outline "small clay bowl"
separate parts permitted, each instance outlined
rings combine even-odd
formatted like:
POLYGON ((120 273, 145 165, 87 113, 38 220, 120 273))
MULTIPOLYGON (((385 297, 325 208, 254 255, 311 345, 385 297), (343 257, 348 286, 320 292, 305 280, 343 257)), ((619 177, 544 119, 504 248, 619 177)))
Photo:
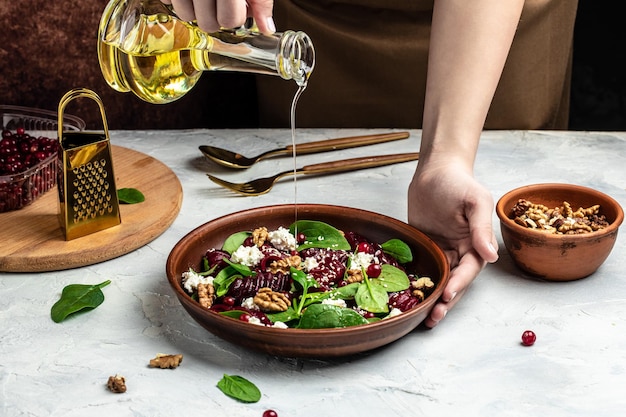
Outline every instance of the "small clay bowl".
POLYGON ((402 239, 413 250, 414 264, 407 267, 411 271, 431 277, 436 283, 435 291, 416 307, 397 316, 365 325, 343 328, 321 329, 284 329, 259 326, 221 315, 203 308, 187 294, 181 286, 181 275, 191 267, 199 271, 202 257, 209 248, 221 247, 226 237, 233 233, 253 229, 264 226, 270 229, 281 226, 288 227, 295 219, 295 205, 280 205, 256 208, 223 216, 200 226, 181 239, 171 251, 166 264, 167 277, 181 304, 194 320, 210 332, 234 344, 278 356, 293 357, 334 357, 354 354, 377 348, 395 341, 417 327, 427 316, 441 295, 449 277, 449 264, 442 250, 424 234, 411 226, 398 220, 379 214, 354 208, 328 205, 297 204, 297 215, 299 220, 316 220, 325 222, 341 230, 356 232, 373 241, 381 243, 392 238, 402 239))
POLYGON ((596 190, 578 185, 554 183, 546 183, 525 186, 512 190, 501 197, 496 206, 496 212, 499 218, 503 240, 508 251, 517 266, 524 271, 537 277, 552 281, 570 281, 584 278, 595 272, 610 254, 617 237, 618 229, 624 218, 623 211, 618 202, 609 196, 596 190), (566 200, 574 211, 580 207, 586 208, 595 205, 600 205, 600 214, 604 215, 610 224, 605 228, 594 232, 579 234, 553 234, 525 227, 516 223, 510 211, 520 198, 552 208, 562 206, 566 200))

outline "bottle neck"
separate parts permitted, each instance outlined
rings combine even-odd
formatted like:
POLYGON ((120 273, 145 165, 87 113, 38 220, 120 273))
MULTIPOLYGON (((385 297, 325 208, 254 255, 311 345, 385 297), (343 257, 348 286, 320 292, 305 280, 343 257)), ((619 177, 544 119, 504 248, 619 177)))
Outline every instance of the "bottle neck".
POLYGON ((280 43, 280 52, 277 56, 277 64, 278 70, 281 76, 286 79, 292 79, 301 87, 306 85, 314 67, 315 61, 315 51, 311 39, 306 33, 302 32, 287 31, 282 35, 280 43))
POLYGON ((283 33, 277 33, 270 36, 263 35, 256 31, 242 28, 235 31, 222 31, 206 35, 211 38, 211 42, 202 42, 211 46, 203 49, 201 54, 192 54, 192 61, 198 70, 218 70, 239 71, 277 75, 286 80, 294 80, 298 86, 306 85, 314 67, 315 61, 315 51, 310 37, 304 32, 287 31, 283 33))

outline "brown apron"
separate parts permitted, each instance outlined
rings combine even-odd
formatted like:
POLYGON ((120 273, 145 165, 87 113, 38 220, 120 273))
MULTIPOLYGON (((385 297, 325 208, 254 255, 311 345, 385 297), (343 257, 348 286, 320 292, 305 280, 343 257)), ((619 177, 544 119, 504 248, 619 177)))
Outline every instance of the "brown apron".
MULTIPOLYGON (((425 87, 428 49, 433 0, 275 0, 274 16, 278 29, 302 30, 311 36, 316 50, 316 65, 306 90, 297 104, 297 127, 372 127, 421 128, 425 87)), ((578 0, 527 0, 512 47, 486 122, 486 129, 566 129, 568 121, 573 31, 578 0)), ((289 108, 296 88, 295 84, 272 77, 256 77, 261 127, 289 127, 289 108)))

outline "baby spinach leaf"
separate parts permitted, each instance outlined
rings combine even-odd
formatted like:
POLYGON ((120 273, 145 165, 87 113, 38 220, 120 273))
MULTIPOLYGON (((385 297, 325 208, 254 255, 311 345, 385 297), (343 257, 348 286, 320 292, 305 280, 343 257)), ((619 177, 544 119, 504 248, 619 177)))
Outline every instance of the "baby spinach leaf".
POLYGON ((225 258, 222 260, 231 266, 233 269, 239 273, 244 276, 252 276, 256 275, 256 272, 252 270, 246 265, 231 262, 231 261, 225 258))
POLYGON ((400 264, 404 264, 413 261, 413 256, 410 247, 406 243, 399 239, 391 239, 381 244, 383 251, 384 252, 394 257, 400 264))
POLYGON ((286 311, 275 313, 266 313, 266 315, 272 323, 279 321, 285 323, 299 318, 299 315, 291 305, 286 311))
POLYGON ((292 279, 299 284, 302 288, 305 294, 309 288, 314 288, 319 286, 318 282, 311 276, 306 274, 306 273, 291 266, 290 272, 292 279))
POLYGON ((217 387, 226 395, 245 403, 254 403, 259 401, 261 397, 261 393, 257 386, 248 380, 240 376, 224 374, 223 378, 217 383, 217 387))
POLYGON ((145 201, 145 197, 142 192, 134 188, 119 188, 117 192, 119 202, 125 204, 133 204, 140 203, 145 201))
POLYGON ((292 279, 299 284, 302 288, 302 294, 300 298, 300 302, 295 309, 296 314, 299 315, 302 311, 306 304, 305 302, 307 297, 309 288, 314 288, 319 286, 318 282, 311 276, 298 269, 291 267, 290 272, 292 279))
POLYGON ((313 304, 306 309, 302 315, 298 328, 305 329, 328 328, 332 328, 354 326, 368 323, 366 319, 354 310, 329 304, 313 304))
POLYGON ((235 280, 243 276, 239 273, 238 273, 236 269, 231 266, 228 266, 220 271, 214 278, 213 283, 217 296, 219 297, 223 296, 227 293, 230 286, 235 280))
POLYGON ((354 282, 332 290, 331 298, 338 298, 346 300, 350 300, 354 298, 358 289, 362 283, 354 282))
POLYGON ((225 240, 223 244, 222 249, 230 254, 237 250, 252 233, 244 231, 242 232, 238 232, 231 235, 225 240))
POLYGON ((379 285, 372 285, 367 278, 366 278, 363 284, 360 285, 355 295, 355 300, 358 306, 363 309, 373 313, 384 313, 388 312, 388 297, 387 293, 383 287, 379 285))
POLYGON ((65 287, 62 291, 61 298, 51 307, 51 317, 54 322, 59 323, 72 314, 85 309, 92 309, 102 304, 105 298, 101 289, 112 282, 108 280, 96 285, 72 284, 65 287))
POLYGON ((410 285, 409 279, 405 272, 394 266, 386 264, 381 266, 381 272, 378 278, 369 279, 372 285, 379 285, 387 292, 395 292, 407 289, 410 285))
POLYGON ((228 311, 223 311, 218 313, 218 314, 232 318, 239 319, 239 318, 242 314, 246 314, 246 311, 240 310, 226 310, 228 311))
POLYGON ((320 221, 300 220, 293 223, 290 227, 290 232, 295 235, 297 233, 303 233, 307 240, 302 244, 298 246, 298 251, 313 247, 320 248, 327 248, 337 250, 351 250, 350 245, 341 232, 332 226, 320 221))

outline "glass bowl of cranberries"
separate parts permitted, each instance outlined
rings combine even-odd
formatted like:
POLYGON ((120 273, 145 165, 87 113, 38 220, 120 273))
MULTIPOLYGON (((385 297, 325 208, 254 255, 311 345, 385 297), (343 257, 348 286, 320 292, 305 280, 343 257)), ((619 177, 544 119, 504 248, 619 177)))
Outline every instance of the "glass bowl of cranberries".
MULTIPOLYGON (((58 143, 56 131, 58 121, 56 112, 39 109, 5 105, 0 107, 0 114, 2 122, 2 135, 0 139, 0 213, 17 210, 32 203, 57 184, 57 165, 58 143)), ((65 130, 82 130, 85 126, 84 121, 75 116, 65 114, 63 124, 65 130)))
POLYGON ((190 232, 175 245, 166 262, 167 279, 186 312, 205 329, 224 340, 246 348, 284 357, 338 357, 369 351, 396 341, 409 333, 424 321, 440 297, 449 278, 449 264, 442 250, 424 234, 406 223, 384 215, 356 208, 319 204, 297 204, 297 215, 293 203, 255 208, 234 213, 209 221, 190 232))

